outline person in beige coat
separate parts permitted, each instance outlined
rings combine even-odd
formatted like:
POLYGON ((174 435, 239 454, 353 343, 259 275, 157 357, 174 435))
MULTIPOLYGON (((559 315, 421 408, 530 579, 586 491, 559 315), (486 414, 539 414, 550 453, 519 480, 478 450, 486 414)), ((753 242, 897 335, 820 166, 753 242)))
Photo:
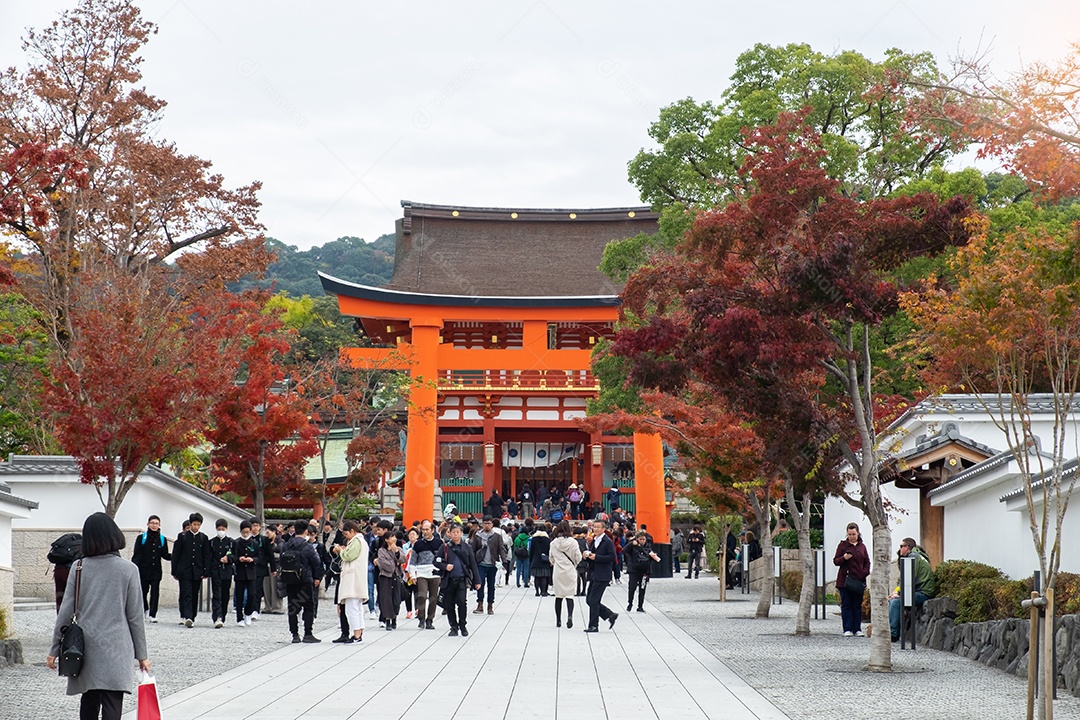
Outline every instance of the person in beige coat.
POLYGON ((552 565, 552 579, 555 604, 556 626, 561 628, 561 612, 564 599, 567 605, 567 628, 573 628, 574 597, 577 589, 577 566, 583 560, 579 544, 573 536, 569 522, 562 520, 553 531, 555 536, 550 545, 549 558, 552 565))
POLYGON ((369 553, 368 546, 361 535, 358 523, 353 520, 346 520, 343 525, 343 533, 347 541, 346 546, 334 546, 333 550, 338 553, 341 560, 341 572, 339 581, 338 600, 344 603, 344 608, 352 636, 342 644, 361 643, 364 626, 364 614, 362 609, 368 598, 368 577, 369 553))

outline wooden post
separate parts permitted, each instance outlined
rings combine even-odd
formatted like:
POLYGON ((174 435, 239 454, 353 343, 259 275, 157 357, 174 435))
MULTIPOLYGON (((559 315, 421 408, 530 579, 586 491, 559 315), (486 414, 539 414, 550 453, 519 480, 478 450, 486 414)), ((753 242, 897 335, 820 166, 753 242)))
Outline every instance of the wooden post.
MULTIPOLYGON (((1033 601, 1030 606, 1029 633, 1029 640, 1028 685, 1026 713, 1026 720, 1034 720, 1034 709, 1036 678, 1036 659, 1038 652, 1038 608, 1033 601)), ((1035 601, 1039 596, 1038 592, 1032 591, 1030 600, 1035 601)))
POLYGON ((1041 670, 1044 677, 1042 701, 1045 709, 1044 720, 1053 720, 1053 700, 1056 683, 1054 660, 1054 587, 1047 587, 1044 594, 1046 600, 1044 633, 1041 663, 1041 670))

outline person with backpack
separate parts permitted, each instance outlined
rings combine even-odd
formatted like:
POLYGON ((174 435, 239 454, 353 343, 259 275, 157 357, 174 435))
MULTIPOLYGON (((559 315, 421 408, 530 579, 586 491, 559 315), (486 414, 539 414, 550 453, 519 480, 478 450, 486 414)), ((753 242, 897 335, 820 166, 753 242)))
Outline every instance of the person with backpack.
POLYGON ((138 567, 144 602, 144 615, 153 623, 157 622, 160 583, 163 576, 161 560, 171 560, 172 556, 165 537, 160 531, 161 521, 157 515, 152 515, 148 518, 146 531, 137 537, 134 543, 132 561, 138 567))
POLYGON ((322 564, 312 542, 307 535, 308 523, 304 520, 297 520, 294 524, 294 535, 283 545, 279 565, 279 574, 285 585, 288 597, 288 621, 293 643, 315 643, 322 642, 312 634, 314 618, 314 595, 317 591, 322 574, 322 564), (299 617, 302 611, 305 633, 302 639, 299 634, 299 617))
POLYGON ((581 506, 583 498, 582 493, 576 484, 570 484, 568 495, 570 518, 572 520, 580 520, 582 515, 581 506))
MULTIPOLYGON (((54 564, 54 596, 57 612, 59 612, 65 593, 71 566, 78 559, 82 557, 81 551, 82 535, 78 533, 66 533, 55 540, 51 545, 47 558, 49 562, 54 564)), ((154 598, 154 606, 156 612, 156 592, 154 598)), ((144 588, 144 599, 146 593, 144 588)))
POLYGON ((518 532, 513 541, 513 550, 516 568, 516 581, 517 587, 521 588, 523 580, 526 588, 530 587, 529 546, 530 536, 528 530, 532 523, 531 517, 520 527, 518 532))

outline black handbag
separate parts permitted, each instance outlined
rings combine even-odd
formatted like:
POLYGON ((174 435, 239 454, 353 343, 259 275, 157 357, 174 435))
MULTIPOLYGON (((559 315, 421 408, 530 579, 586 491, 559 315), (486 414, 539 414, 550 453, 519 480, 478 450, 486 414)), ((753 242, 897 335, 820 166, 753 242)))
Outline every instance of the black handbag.
POLYGON ((85 645, 83 631, 78 624, 78 610, 82 560, 76 566, 74 610, 70 624, 61 629, 60 651, 58 667, 60 676, 69 677, 77 677, 80 673, 83 666, 85 651, 85 645))
POLYGON ((853 593, 860 595, 864 594, 866 589, 866 582, 849 575, 845 579, 845 583, 844 588, 853 593))

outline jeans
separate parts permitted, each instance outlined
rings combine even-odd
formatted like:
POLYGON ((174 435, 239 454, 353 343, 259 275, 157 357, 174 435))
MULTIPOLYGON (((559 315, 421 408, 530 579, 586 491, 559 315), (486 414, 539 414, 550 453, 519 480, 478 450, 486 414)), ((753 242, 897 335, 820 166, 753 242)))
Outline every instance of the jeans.
POLYGON ((838 588, 841 598, 841 606, 842 628, 844 632, 850 632, 855 633, 861 631, 863 593, 855 593, 850 591, 846 588, 838 588))
POLYGON ((523 584, 527 587, 529 586, 530 578, 530 562, 529 558, 516 558, 516 582, 519 587, 523 584))
POLYGON ((695 577, 699 577, 701 569, 701 554, 692 552, 689 555, 687 567, 687 575, 688 579, 692 575, 695 577))
POLYGON ((368 569, 368 591, 369 589, 368 608, 369 612, 374 613, 376 601, 376 581, 375 583, 376 572, 374 566, 370 566, 368 569))
POLYGON ((487 600, 488 604, 494 604, 496 578, 498 574, 498 567, 494 565, 488 565, 480 564, 478 567, 480 574, 480 588, 477 592, 477 603, 483 602, 484 588, 486 584, 487 587, 487 600))
MULTIPOLYGON (((898 640, 900 636, 902 614, 903 607, 901 598, 893 598, 889 600, 889 618, 891 634, 892 639, 898 640)), ((917 612, 927 600, 928 596, 924 593, 920 591, 915 591, 913 596, 914 602, 912 610, 917 612)))

